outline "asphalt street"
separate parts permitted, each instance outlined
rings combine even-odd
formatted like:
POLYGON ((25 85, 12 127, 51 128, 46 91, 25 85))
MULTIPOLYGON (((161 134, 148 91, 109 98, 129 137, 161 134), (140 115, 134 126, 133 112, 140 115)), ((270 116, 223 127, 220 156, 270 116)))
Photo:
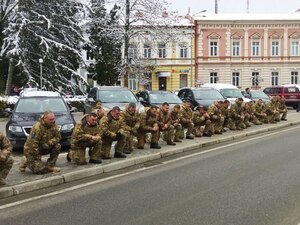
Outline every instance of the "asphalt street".
POLYGON ((67 224, 80 225, 85 224, 142 225, 230 225, 296 225, 300 223, 300 175, 299 126, 293 126, 267 133, 244 138, 206 148, 201 151, 185 157, 163 162, 128 174, 120 175, 110 179, 96 181, 90 184, 85 183, 48 196, 40 196, 34 200, 22 203, 13 207, 4 208, 0 209, 0 224, 11 225, 40 225, 67 224))

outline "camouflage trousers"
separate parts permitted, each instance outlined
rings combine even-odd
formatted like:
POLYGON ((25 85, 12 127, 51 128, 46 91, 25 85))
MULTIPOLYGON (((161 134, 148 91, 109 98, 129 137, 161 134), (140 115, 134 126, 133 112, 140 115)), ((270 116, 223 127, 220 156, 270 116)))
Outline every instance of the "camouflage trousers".
POLYGON ((43 174, 48 172, 47 169, 48 165, 50 167, 54 167, 56 163, 58 157, 60 153, 61 148, 61 144, 57 144, 50 149, 48 149, 40 148, 39 150, 40 156, 38 157, 31 155, 30 152, 25 155, 26 157, 26 162, 22 165, 24 168, 28 167, 33 173, 38 174, 43 174), (43 155, 47 155, 45 154, 50 154, 49 158, 48 158, 46 163, 42 162, 41 157, 43 155))
POLYGON ((257 115, 255 116, 260 122, 264 123, 268 123, 268 120, 267 116, 263 115, 257 115))
POLYGON ((194 133, 195 137, 201 137, 204 135, 202 134, 212 135, 213 133, 212 124, 210 120, 208 120, 204 121, 205 122, 199 124, 195 124, 194 129, 194 133))
POLYGON ((281 111, 279 111, 279 117, 280 117, 280 115, 281 115, 281 118, 282 120, 286 119, 287 116, 287 110, 281 110, 281 111), (281 114, 282 114, 282 115, 281 114))
POLYGON ((276 123, 276 121, 280 121, 280 113, 278 112, 274 112, 276 113, 268 114, 267 115, 267 119, 268 123, 276 123))
POLYGON ((13 165, 13 163, 14 161, 12 157, 9 157, 5 160, 7 161, 0 161, 0 180, 1 178, 5 179, 7 176, 13 165))
POLYGON ((240 118, 230 118, 228 122, 228 128, 231 130, 240 130, 245 128, 247 126, 243 123, 244 121, 244 120, 240 118))
POLYGON ((184 137, 184 131, 181 124, 179 123, 175 125, 173 124, 175 132, 174 137, 175 135, 174 140, 183 139, 184 137))
POLYGON ((257 125, 261 125, 262 124, 262 120, 261 122, 257 117, 258 116, 252 115, 249 121, 254 124, 257 125))
MULTIPOLYGON (((110 152, 112 144, 115 140, 109 137, 103 136, 105 137, 102 137, 103 142, 102 143, 101 153, 101 157, 108 157, 110 156, 110 152)), ((116 145, 115 146, 115 152, 120 152, 122 153, 127 142, 128 136, 128 134, 123 132, 121 140, 117 141, 116 145)))
POLYGON ((190 136, 193 135, 194 125, 193 123, 189 123, 185 124, 186 123, 181 123, 183 130, 186 129, 187 129, 186 136, 190 136))
POLYGON ((171 141, 173 141, 174 140, 175 130, 174 126, 172 125, 171 125, 166 129, 168 130, 161 130, 161 131, 163 134, 163 140, 168 141, 166 142, 171 141))
MULTIPOLYGON (((223 127, 225 118, 222 116, 220 117, 217 118, 219 119, 213 120, 211 122, 211 130, 212 134, 217 133, 222 133, 223 131, 223 127)), ((228 123, 230 122, 229 120, 228 123)))
POLYGON ((80 147, 73 144, 71 146, 71 150, 69 151, 69 155, 72 161, 73 161, 78 165, 82 165, 87 164, 86 157, 86 150, 87 146, 89 149, 89 153, 90 159, 98 160, 100 158, 101 152, 101 144, 102 144, 101 140, 98 141, 81 143, 80 147))
POLYGON ((135 139, 136 135, 132 134, 134 133, 128 132, 128 134, 126 135, 128 135, 125 142, 126 142, 124 147, 124 151, 125 149, 130 151, 131 152, 133 151, 135 144, 135 139))
POLYGON ((146 140, 146 135, 147 133, 151 133, 151 143, 158 143, 160 135, 159 129, 158 131, 154 131, 148 132, 150 131, 144 131, 140 129, 137 135, 137 141, 138 139, 137 147, 140 148, 144 148, 144 147, 146 140))

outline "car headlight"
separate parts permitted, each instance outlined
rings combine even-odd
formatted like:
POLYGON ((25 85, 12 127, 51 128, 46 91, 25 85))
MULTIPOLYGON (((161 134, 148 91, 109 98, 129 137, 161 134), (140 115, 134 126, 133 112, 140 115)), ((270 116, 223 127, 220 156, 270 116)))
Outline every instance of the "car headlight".
POLYGON ((10 132, 17 133, 22 133, 22 128, 20 126, 16 126, 10 125, 8 129, 10 132))
POLYGON ((74 128, 74 124, 64 124, 66 125, 62 125, 61 130, 63 131, 72 130, 74 128))

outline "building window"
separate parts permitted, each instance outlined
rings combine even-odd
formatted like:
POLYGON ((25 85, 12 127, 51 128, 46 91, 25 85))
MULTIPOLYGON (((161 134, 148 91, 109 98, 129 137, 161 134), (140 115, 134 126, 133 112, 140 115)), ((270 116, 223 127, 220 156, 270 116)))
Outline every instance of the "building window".
POLYGON ((297 40, 292 40, 291 47, 291 55, 294 56, 298 56, 299 54, 299 41, 297 40))
POLYGON ((298 84, 298 72, 296 71, 292 71, 291 74, 291 84, 298 84))
POLYGON ((166 44, 161 43, 159 44, 158 45, 158 57, 161 58, 166 58, 166 44))
POLYGON ((279 41, 272 41, 271 44, 271 55, 274 56, 279 56, 279 41))
POLYGON ((187 81, 187 74, 180 74, 180 88, 187 87, 188 86, 187 81))
POLYGON ((251 78, 252 82, 252 86, 259 86, 260 82, 260 77, 259 72, 252 72, 252 77, 251 78))
POLYGON ((259 40, 253 40, 252 43, 252 56, 259 56, 260 54, 260 44, 259 40))
POLYGON ((138 80, 134 74, 130 74, 129 77, 128 82, 128 86, 130 89, 135 91, 138 90, 138 80))
POLYGON ((273 86, 277 86, 278 85, 279 73, 277 72, 272 72, 271 75, 271 85, 273 86))
POLYGON ((210 75, 210 83, 217 83, 218 81, 218 76, 217 72, 211 72, 210 75))
POLYGON ((233 72, 232 75, 232 84, 236 86, 239 86, 239 72, 233 72))
POLYGON ((183 45, 181 45, 180 48, 180 58, 187 58, 188 56, 188 50, 187 46, 183 45))
POLYGON ((236 57, 239 56, 240 56, 240 41, 233 41, 232 44, 232 56, 236 57))
POLYGON ((218 42, 216 41, 210 41, 209 45, 210 43, 210 56, 217 56, 218 54, 218 42))
POLYGON ((137 59, 138 57, 138 50, 136 45, 134 44, 130 44, 128 50, 128 59, 131 64, 131 60, 137 59))
POLYGON ((151 48, 149 44, 144 44, 144 58, 151 58, 151 48))

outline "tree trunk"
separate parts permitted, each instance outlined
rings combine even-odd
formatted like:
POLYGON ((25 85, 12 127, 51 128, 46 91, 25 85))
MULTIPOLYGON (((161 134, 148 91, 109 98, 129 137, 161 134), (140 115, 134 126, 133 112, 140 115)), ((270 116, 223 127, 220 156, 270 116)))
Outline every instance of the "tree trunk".
POLYGON ((11 87, 13 75, 14 72, 15 62, 13 58, 12 57, 9 61, 8 75, 6 83, 5 95, 10 95, 11 93, 11 87))
MULTIPOLYGON (((3 93, 4 92, 5 76, 5 70, 4 66, 5 64, 4 57, 2 56, 0 56, 0 93, 3 93)), ((3 21, 0 21, 0 50, 1 50, 3 43, 3 37, 4 39, 3 30, 3 21)))

